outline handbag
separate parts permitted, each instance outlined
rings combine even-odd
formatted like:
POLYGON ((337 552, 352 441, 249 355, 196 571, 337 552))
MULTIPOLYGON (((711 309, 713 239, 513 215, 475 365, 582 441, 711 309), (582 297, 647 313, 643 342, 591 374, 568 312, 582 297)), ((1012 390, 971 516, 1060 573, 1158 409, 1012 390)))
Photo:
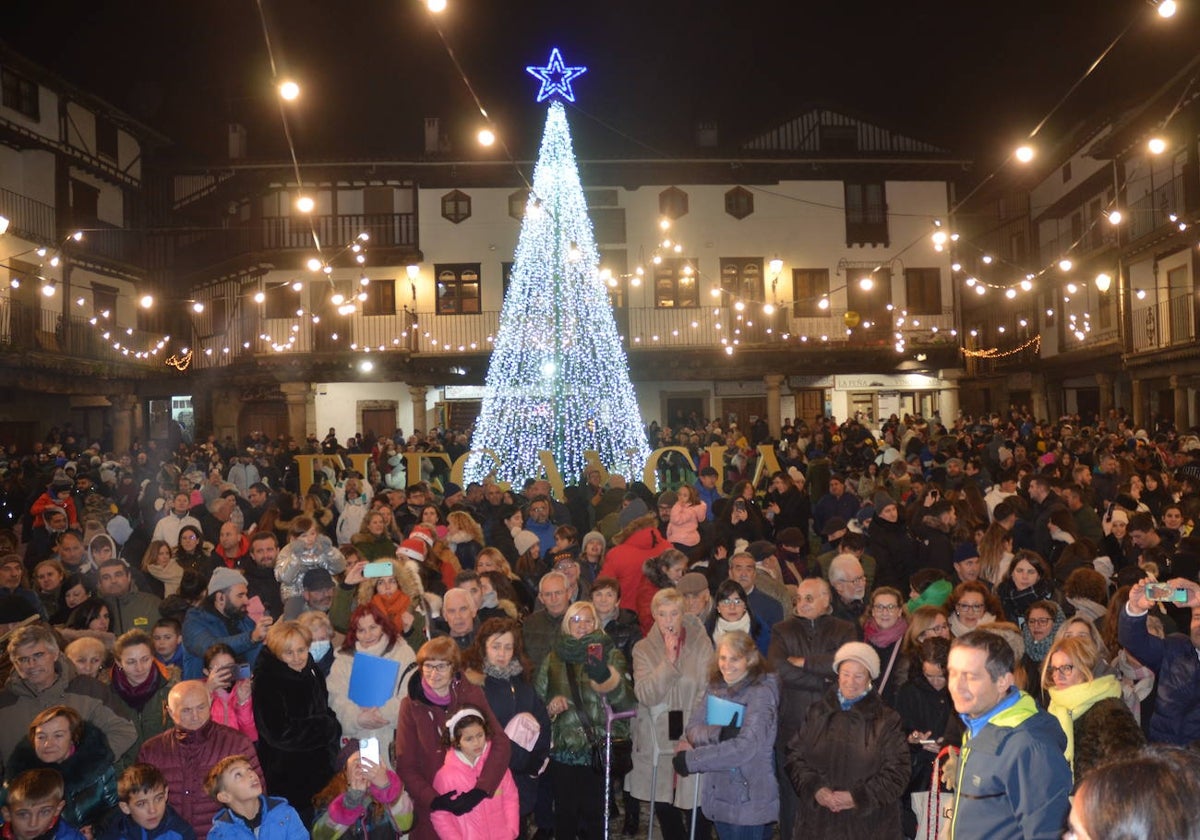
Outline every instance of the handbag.
POLYGON ((939 753, 932 766, 931 790, 910 793, 912 809, 917 819, 917 840, 937 840, 942 837, 948 837, 953 814, 954 794, 941 790, 939 765, 943 759, 949 756, 952 747, 946 745, 939 753))
MULTIPOLYGON (((601 776, 605 775, 605 746, 603 738, 598 741, 589 715, 581 697, 574 668, 568 663, 566 667, 568 679, 575 704, 577 716, 587 735, 591 748, 591 759, 590 766, 594 773, 601 776)), ((611 744, 610 768, 611 778, 621 778, 633 769, 632 740, 627 737, 614 736, 609 733, 611 744)))

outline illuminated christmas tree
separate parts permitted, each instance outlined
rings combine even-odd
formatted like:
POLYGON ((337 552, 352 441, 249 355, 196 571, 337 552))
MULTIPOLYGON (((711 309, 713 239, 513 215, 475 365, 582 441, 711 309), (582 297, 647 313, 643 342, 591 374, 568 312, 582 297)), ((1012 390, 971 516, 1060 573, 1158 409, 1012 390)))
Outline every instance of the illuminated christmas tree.
MULTIPOLYGON (((554 100, 549 107, 546 123, 488 371, 484 401, 471 443, 472 449, 494 449, 502 464, 480 455, 471 457, 464 473, 468 481, 480 481, 495 468, 497 479, 517 484, 544 472, 538 453, 549 449, 565 482, 571 484, 583 474, 586 450, 597 451, 605 468, 630 477, 639 475, 649 452, 627 363, 599 267, 599 258, 579 176, 563 104, 554 100)), ((555 95, 573 102, 570 81, 586 69, 565 66, 556 48, 547 67, 527 68, 543 81, 538 102, 555 95)))

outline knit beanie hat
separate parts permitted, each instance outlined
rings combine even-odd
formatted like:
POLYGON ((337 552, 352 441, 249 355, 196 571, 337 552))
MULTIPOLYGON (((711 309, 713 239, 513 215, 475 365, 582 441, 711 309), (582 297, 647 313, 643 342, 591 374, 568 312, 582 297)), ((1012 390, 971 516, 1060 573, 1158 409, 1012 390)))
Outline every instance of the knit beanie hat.
POLYGON ((843 662, 854 661, 866 668, 873 680, 878 678, 880 673, 880 659, 875 650, 868 644, 861 642, 849 642, 844 644, 837 650, 834 660, 834 671, 837 672, 843 662))

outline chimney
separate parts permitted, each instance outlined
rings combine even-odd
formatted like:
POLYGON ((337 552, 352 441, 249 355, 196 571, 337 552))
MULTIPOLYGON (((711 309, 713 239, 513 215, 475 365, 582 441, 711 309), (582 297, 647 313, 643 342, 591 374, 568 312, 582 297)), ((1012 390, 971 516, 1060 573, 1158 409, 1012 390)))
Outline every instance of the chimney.
POLYGON ((241 160, 246 158, 247 152, 247 135, 245 127, 238 123, 230 123, 228 126, 228 155, 231 160, 241 160))
POLYGON ((699 148, 716 148, 718 145, 718 125, 715 121, 707 122, 697 122, 696 129, 696 143, 699 148))
POLYGON ((425 140, 424 147, 426 155, 437 155, 441 150, 440 125, 440 117, 425 117, 424 122, 424 134, 425 140))

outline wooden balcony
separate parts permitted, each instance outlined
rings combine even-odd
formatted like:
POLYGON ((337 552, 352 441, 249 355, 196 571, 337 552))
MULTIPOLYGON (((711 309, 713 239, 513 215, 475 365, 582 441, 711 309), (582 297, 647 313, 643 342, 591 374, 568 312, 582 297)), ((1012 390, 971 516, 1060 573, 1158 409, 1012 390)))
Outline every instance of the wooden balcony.
POLYGON ((1135 305, 1132 311, 1132 326, 1131 353, 1150 352, 1195 342, 1196 333, 1194 294, 1186 293, 1155 302, 1135 305))
POLYGON ((57 233, 55 211, 54 207, 6 189, 0 189, 0 214, 8 218, 10 223, 8 233, 29 241, 49 246, 55 245, 57 233))
POLYGON ((11 353, 23 354, 22 364, 34 366, 45 365, 54 367, 69 363, 77 363, 92 367, 96 362, 129 365, 148 370, 157 370, 163 366, 163 351, 157 348, 158 336, 137 330, 108 328, 100 318, 95 325, 87 318, 79 316, 66 317, 53 310, 30 306, 8 298, 0 298, 0 354, 11 353))

